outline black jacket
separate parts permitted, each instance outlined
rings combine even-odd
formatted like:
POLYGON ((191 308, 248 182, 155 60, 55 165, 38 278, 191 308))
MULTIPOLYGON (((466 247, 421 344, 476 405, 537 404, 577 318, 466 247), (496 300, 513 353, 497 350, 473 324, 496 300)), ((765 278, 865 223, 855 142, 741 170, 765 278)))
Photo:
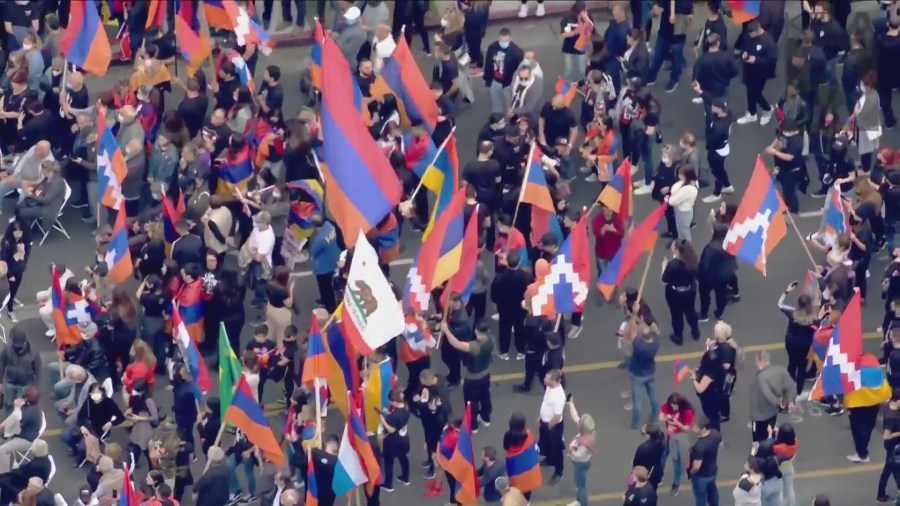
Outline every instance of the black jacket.
POLYGON ((229 501, 229 487, 221 486, 229 480, 229 465, 224 461, 211 465, 196 482, 193 486, 193 490, 197 495, 197 504, 202 504, 205 506, 225 506, 229 501))
POLYGON ((547 335, 553 330, 553 323, 546 317, 530 315, 526 317, 522 329, 525 339, 525 349, 527 354, 536 354, 542 358, 547 349, 547 335))
POLYGON ((708 151, 713 151, 724 148, 728 144, 731 126, 733 122, 733 116, 730 112, 726 116, 720 117, 713 115, 711 120, 706 129, 706 137, 707 135, 706 146, 708 151))
POLYGON ((494 277, 491 287, 491 300, 497 307, 498 312, 502 314, 507 313, 513 315, 523 314, 524 310, 522 307, 525 291, 530 283, 533 281, 533 277, 527 272, 520 269, 504 269, 494 277))
POLYGON ((109 363, 104 349, 99 341, 95 338, 91 339, 84 339, 76 346, 70 348, 65 351, 65 361, 79 365, 87 370, 98 382, 102 382, 110 377, 109 363))
POLYGON ((737 270, 737 265, 734 257, 722 249, 722 242, 712 241, 705 246, 700 257, 698 271, 698 278, 700 282, 712 285, 723 283, 727 281, 737 270))
POLYGON ((193 234, 187 234, 174 241, 172 248, 172 258, 181 268, 190 263, 196 263, 202 266, 205 255, 203 240, 199 237, 193 234))
POLYGON ((736 60, 733 55, 723 50, 704 53, 698 58, 694 67, 693 79, 699 83, 702 90, 713 97, 723 97, 727 95, 728 88, 731 80, 739 75, 740 71, 736 60))
POLYGON ((485 84, 488 88, 495 79, 494 68, 495 65, 502 65, 502 79, 499 83, 505 88, 510 86, 519 66, 524 58, 524 51, 514 42, 510 42, 506 49, 501 48, 498 41, 495 41, 488 46, 485 58, 485 63, 484 78, 485 84))
POLYGON ((755 80, 767 80, 774 77, 778 58, 778 49, 771 35, 767 33, 764 33, 757 37, 746 37, 743 44, 742 51, 756 58, 753 64, 744 62, 744 81, 755 80))
POLYGON ((646 79, 649 71, 650 63, 650 54, 645 45, 639 42, 629 56, 628 59, 623 61, 622 65, 625 72, 625 77, 630 79, 636 77, 646 79))

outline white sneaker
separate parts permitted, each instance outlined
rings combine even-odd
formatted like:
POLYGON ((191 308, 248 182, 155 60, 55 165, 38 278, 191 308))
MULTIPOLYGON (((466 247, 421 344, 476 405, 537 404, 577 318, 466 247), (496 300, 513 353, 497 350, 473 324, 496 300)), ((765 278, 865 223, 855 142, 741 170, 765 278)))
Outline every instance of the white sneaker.
POLYGON ((545 8, 543 4, 542 3, 537 5, 536 16, 539 17, 543 17, 545 14, 545 8))
POLYGON ((45 336, 48 337, 52 338, 55 337, 55 330, 50 329, 45 332, 45 336))
POLYGON ((730 194, 734 193, 735 190, 733 186, 730 185, 730 186, 722 188, 721 191, 721 193, 726 194, 730 194))
POLYGON ((498 357, 500 360, 505 361, 509 361, 509 355, 506 353, 501 353, 498 357))
POLYGON ((570 329, 567 336, 568 339, 577 339, 580 335, 582 331, 582 326, 577 326, 573 325, 570 329))
POLYGON ((596 182, 599 180, 598 179, 597 175, 592 173, 593 174, 588 175, 585 179, 586 182, 596 182))
POLYGON ((579 169, 581 173, 588 174, 589 174, 593 172, 594 170, 592 167, 588 166, 583 166, 579 169))
POLYGON ((522 4, 519 10, 518 15, 519 18, 524 18, 528 16, 528 9, 527 4, 522 4))
POLYGON ((496 314, 491 315, 491 319, 494 321, 499 321, 499 313, 494 313, 496 314))
POLYGON ((7 311, 7 316, 10 322, 14 324, 18 323, 18 319, 13 311, 7 311))
POLYGON ((517 353, 515 360, 520 361, 525 359, 525 354, 521 353, 517 353))
POLYGON ((863 459, 856 454, 850 454, 852 455, 847 455, 847 459, 851 462, 856 463, 869 463, 871 458, 867 457, 863 459))
POLYGON ((642 185, 642 186, 638 188, 633 191, 634 195, 646 195, 651 193, 652 191, 651 187, 648 185, 642 185))
POLYGON ((774 110, 771 110, 767 112, 763 112, 760 119, 760 124, 763 126, 767 125, 771 120, 773 115, 774 110))
POLYGON ((749 123, 756 122, 758 119, 757 115, 753 114, 753 115, 747 113, 737 120, 737 124, 744 125, 749 123))
POLYGON ((695 104, 703 104, 703 99, 700 97, 696 97, 692 99, 691 102, 695 104))
POLYGON ((718 201, 721 200, 721 196, 712 194, 702 199, 702 202, 707 203, 713 203, 718 201))

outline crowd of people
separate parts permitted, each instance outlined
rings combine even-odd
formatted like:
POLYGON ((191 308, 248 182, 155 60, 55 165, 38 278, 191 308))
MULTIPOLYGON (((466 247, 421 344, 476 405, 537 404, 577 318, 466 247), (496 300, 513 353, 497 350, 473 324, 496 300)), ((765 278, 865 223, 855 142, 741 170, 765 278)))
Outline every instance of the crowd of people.
MULTIPOLYGON (((752 447, 745 462, 726 471, 741 476, 732 493, 734 505, 795 506, 794 465, 801 435, 778 417, 806 400, 822 363, 809 358, 816 347, 825 347, 852 298, 884 300, 882 360, 890 387, 820 400, 830 415, 848 414, 855 451, 850 462, 868 463, 870 438, 882 415, 885 462, 874 496, 887 503, 890 477, 900 486, 900 152, 880 144, 883 133, 896 125, 890 94, 900 83, 891 63, 900 57, 900 2, 886 2, 885 14, 866 25, 848 25, 850 1, 803 0, 800 39, 780 41, 786 22, 785 1, 761 1, 759 15, 731 27, 721 0, 613 2, 607 26, 595 25, 586 1, 576 0, 558 23, 566 86, 552 92, 526 34, 502 27, 496 40, 484 43, 491 1, 449 2, 434 33, 425 24, 429 1, 383 2, 333 1, 334 19, 328 31, 356 75, 368 129, 403 184, 404 202, 367 234, 387 274, 398 257, 403 224, 415 235, 427 229, 432 205, 416 171, 427 145, 442 146, 454 134, 458 110, 476 101, 475 81, 482 78, 491 114, 459 176, 466 188, 466 221, 474 212, 481 230, 471 294, 435 295, 436 313, 413 317, 413 328, 440 336, 441 373, 429 350, 412 349, 403 335, 357 363, 363 372, 389 358, 401 378, 369 439, 381 466, 381 483, 363 496, 373 506, 411 480, 409 432, 419 419, 426 446, 423 467, 429 495, 445 494, 457 505, 457 480, 439 454, 470 431, 492 424, 491 361, 523 361, 525 376, 518 393, 544 388, 537 427, 520 411, 511 415, 501 445, 481 445, 474 457, 484 502, 525 506, 538 488, 556 486, 571 468, 577 506, 588 506, 588 475, 600 449, 594 416, 580 411, 565 386, 565 343, 583 334, 581 312, 556 318, 536 314, 528 300, 584 211, 568 201, 578 177, 602 190, 627 158, 635 181, 628 194, 667 203, 664 235, 671 240, 660 276, 670 316, 669 338, 677 347, 702 338, 701 323, 716 320, 697 368, 684 368, 697 399, 675 392, 660 401, 656 387, 663 324, 636 288, 622 287, 613 300, 623 313, 618 338, 630 387, 624 394, 631 428, 646 436, 634 453, 623 504, 654 506, 671 457, 670 496, 678 495, 686 471, 696 506, 719 506, 719 454, 738 376, 748 385, 752 447), (787 367, 774 362, 767 351, 749 357, 757 370, 739 373, 745 356, 724 316, 741 300, 737 261, 722 245, 740 201, 728 173, 732 135, 756 123, 775 132, 765 151, 789 213, 800 212, 799 192, 822 198, 836 191, 850 223, 831 243, 811 236, 808 247, 824 252, 824 261, 811 274, 816 283, 790 283, 773 309, 786 314, 787 367), (404 130, 401 97, 376 91, 375 82, 401 36, 411 45, 414 32, 435 62, 430 88, 441 115, 431 132, 417 117, 404 130), (685 83, 687 44, 694 54, 690 86, 705 114, 704 132, 684 131, 671 145, 660 130, 663 97, 685 83), (543 233, 521 198, 523 177, 535 145, 557 215, 543 233), (533 450, 553 472, 549 480, 523 478, 516 458, 533 450), (449 393, 458 387, 472 415, 465 424, 449 393), (710 226, 713 238, 704 247, 693 243, 692 228, 710 226), (743 84, 748 109, 741 115, 730 103, 743 84), (867 283, 884 267, 880 291, 873 296, 867 283), (767 85, 778 73, 787 77, 784 92, 767 85), (699 201, 715 205, 707 217, 694 214, 699 201), (705 19, 697 37, 688 39, 694 17, 705 19)), ((343 298, 351 262, 342 231, 322 204, 326 186, 318 160, 324 130, 319 122, 315 75, 285 83, 281 67, 265 63, 264 49, 224 32, 213 66, 184 77, 168 72, 179 56, 172 22, 148 23, 148 2, 97 2, 105 16, 127 25, 133 74, 108 89, 92 89, 94 78, 68 66, 59 46, 69 12, 68 0, 17 1, 4 2, 0 130, 4 158, 0 195, 19 192, 0 244, 0 288, 8 320, 14 324, 22 280, 46 266, 28 267, 31 250, 68 232, 56 221, 64 207, 76 209, 94 229, 95 261, 81 270, 59 258, 48 271, 59 284, 37 294, 40 318, 59 349, 58 362, 46 364, 22 326, 14 325, 0 354, 0 381, 7 418, 0 423, 0 504, 55 505, 51 480, 68 467, 86 469, 85 484, 68 504, 226 505, 251 504, 297 506, 312 497, 322 506, 337 502, 332 484, 342 440, 318 429, 314 389, 301 382, 309 338, 294 322, 300 300, 291 274, 297 262, 308 262, 318 288, 314 316, 323 329, 343 298), (240 431, 221 440, 222 415, 228 406, 210 394, 199 404, 187 350, 173 339, 173 307, 206 307, 190 337, 210 365, 224 362, 221 334, 260 404, 268 382, 289 414, 280 421, 289 461, 282 468, 240 431), (118 213, 88 192, 107 154, 98 147, 107 127, 128 170, 120 187, 134 281, 114 282, 111 250, 118 213), (60 437, 72 455, 67 462, 49 452, 42 398, 51 397, 63 424, 60 437), (226 169, 248 160, 253 172, 238 186, 226 169), (63 322, 78 332, 63 339, 54 306, 71 307, 63 322), (309 99, 299 110, 287 110, 286 98, 301 89, 309 99), (128 475, 134 480, 136 495, 123 504, 128 475), (129 431, 124 446, 110 437, 123 425, 129 431), (172 390, 172 403, 160 399, 158 382, 172 390), (195 479, 196 459, 206 466, 195 479)), ((602 202, 588 219, 597 271, 607 269, 627 237, 629 217, 602 202)), ((306 3, 282 1, 283 32, 306 30, 306 3)), ((269 30, 274 1, 266 0, 257 14, 253 2, 236 2, 269 30)), ((519 17, 530 15, 529 1, 522 0, 519 17)), ((316 2, 320 20, 328 3, 316 2)), ((814 506, 832 504, 821 494, 814 506)), ((547 13, 539 0, 534 15, 547 13)))

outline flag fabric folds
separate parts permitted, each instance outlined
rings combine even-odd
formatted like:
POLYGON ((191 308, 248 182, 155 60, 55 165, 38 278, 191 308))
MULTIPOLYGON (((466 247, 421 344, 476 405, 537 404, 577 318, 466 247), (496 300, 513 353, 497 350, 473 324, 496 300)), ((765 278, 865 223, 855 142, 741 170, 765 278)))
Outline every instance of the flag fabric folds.
POLYGON ((578 94, 577 82, 570 81, 561 75, 555 83, 555 93, 564 96, 564 103, 567 108, 569 108, 578 94))
POLYGON ((232 190, 236 188, 245 193, 249 182, 253 175, 253 170, 250 153, 250 145, 244 144, 242 148, 236 152, 228 149, 224 162, 221 167, 221 181, 225 184, 225 188, 230 196, 232 190))
POLYGON ((423 235, 423 241, 427 238, 433 228, 438 216, 448 207, 459 185, 460 171, 455 137, 451 134, 446 140, 434 161, 426 170, 422 178, 422 185, 435 195, 435 202, 426 228, 423 235))
POLYGON ((187 63, 189 76, 193 76, 202 65, 211 55, 211 45, 209 39, 201 34, 192 23, 192 13, 190 7, 190 2, 179 2, 176 5, 178 11, 175 17, 175 33, 178 47, 182 57, 187 63))
POLYGON ((533 315, 554 316, 558 313, 569 313, 582 310, 589 293, 592 257, 588 237, 586 224, 588 215, 585 211, 561 246, 553 259, 548 274, 537 281, 537 291, 531 300, 533 315))
POLYGON ((729 0, 728 4, 732 11, 732 18, 734 23, 741 24, 751 20, 759 16, 760 12, 760 0, 729 0))
POLYGON ((93 316, 90 312, 87 301, 83 300, 79 295, 64 291, 64 287, 61 286, 58 269, 54 266, 52 274, 52 280, 51 295, 53 311, 53 316, 57 346, 61 349, 78 344, 81 340, 81 333, 78 325, 82 322, 92 321, 93 316))
POLYGON ((353 443, 354 436, 351 420, 348 418, 345 425, 338 452, 333 475, 332 488, 337 498, 349 495, 357 486, 367 483, 368 479, 362 460, 355 450, 353 443))
POLYGON ((346 419, 349 415, 350 407, 347 401, 347 396, 341 393, 358 390, 360 383, 359 372, 356 366, 356 354, 349 340, 344 337, 343 325, 336 322, 325 328, 325 338, 327 369, 326 373, 329 389, 337 394, 333 396, 334 403, 346 419))
POLYGON ((371 433, 377 432, 380 422, 380 414, 382 410, 390 407, 389 395, 395 383, 394 371, 389 358, 386 358, 370 369, 369 376, 363 388, 364 398, 364 410, 365 426, 366 432, 371 433))
POLYGON ((461 256, 465 225, 464 220, 465 188, 459 188, 455 193, 450 203, 435 223, 432 233, 422 246, 420 253, 420 261, 419 268, 424 272, 430 274, 426 279, 429 291, 439 286, 449 279, 458 270, 461 256))
POLYGON ((576 29, 578 36, 574 43, 574 48, 579 51, 585 52, 591 40, 594 30, 594 24, 591 20, 586 10, 584 10, 579 13, 576 29))
POLYGON ((509 485, 518 489, 524 494, 538 489, 542 484, 542 477, 539 464, 540 458, 537 444, 530 430, 527 430, 525 441, 517 447, 510 448, 506 453, 506 468, 509 479, 509 485))
POLYGON ((194 342, 203 342, 205 337, 204 332, 204 323, 206 295, 203 286, 203 279, 197 279, 183 286, 175 298, 179 310, 188 333, 194 342))
POLYGON ((210 28, 226 30, 231 30, 233 26, 227 12, 226 12, 223 4, 223 0, 201 0, 201 6, 208 24, 210 28))
POLYGON ((238 45, 243 46, 252 43, 259 45, 265 48, 271 43, 271 36, 265 29, 252 19, 246 10, 238 5, 235 0, 223 0, 221 4, 230 22, 230 29, 234 32, 238 45))
POLYGON ((774 184, 761 157, 757 157, 756 164, 749 183, 723 242, 723 250, 753 266, 765 276, 766 270, 766 258, 786 235, 787 227, 784 215, 786 207, 774 184))
POLYGON ((106 75, 112 55, 110 42, 103 26, 102 21, 94 3, 82 1, 71 2, 68 25, 61 37, 59 43, 61 52, 66 57, 68 64, 81 68, 89 73, 101 76, 106 75))
POLYGON ((106 106, 98 106, 97 141, 97 170, 98 192, 101 204, 112 209, 120 209, 123 200, 122 189, 122 184, 127 174, 127 169, 125 157, 119 149, 117 141, 110 128, 106 124, 106 106))
POLYGON ((631 172, 632 168, 630 161, 627 157, 620 165, 608 184, 604 187, 598 197, 597 202, 603 205, 617 213, 619 217, 626 225, 626 231, 633 222, 633 189, 631 172))
POLYGON ((311 53, 310 74, 311 83, 314 88, 318 90, 322 90, 322 44, 325 38, 325 33, 320 20, 316 18, 315 23, 313 45, 311 53))
MULTIPOLYGON (((432 137, 428 133, 423 131, 420 135, 415 135, 411 132, 404 134, 402 138, 402 144, 404 156, 407 168, 414 173, 420 178, 423 178, 434 160, 435 160, 439 152, 438 148, 434 143, 432 137)), ((441 189, 439 185, 433 185, 425 187, 436 193, 441 189)))
POLYGON ((863 377, 860 359, 863 355, 862 315, 860 289, 855 289, 854 294, 842 312, 838 321, 831 334, 824 361, 821 367, 819 376, 813 386, 810 396, 811 400, 817 400, 825 396, 844 395, 864 387, 876 387, 881 384, 876 380, 872 382, 872 375, 867 372, 866 376, 867 384, 863 385, 863 377))
POLYGON ((553 232, 561 241, 562 233, 556 215, 556 209, 550 192, 545 173, 541 160, 543 155, 537 144, 533 140, 527 164, 525 168, 526 172, 520 189, 519 202, 531 205, 531 245, 538 245, 542 237, 549 232, 553 232))
POLYGON ((285 456, 272 431, 261 405, 255 398, 244 376, 241 376, 225 416, 225 422, 234 426, 241 430, 252 444, 264 452, 266 458, 270 459, 275 465, 281 468, 285 465, 285 456))
POLYGON ((111 239, 108 245, 104 260, 107 265, 109 278, 116 284, 120 284, 130 277, 133 272, 133 264, 128 242, 128 236, 126 224, 126 215, 125 206, 120 206, 112 231, 111 239))
POLYGON ((597 282, 598 288, 607 300, 611 298, 617 286, 620 286, 636 264, 641 255, 653 249, 659 234, 658 229, 668 204, 663 203, 653 212, 637 227, 631 233, 622 244, 608 266, 600 274, 597 282))
POLYGON ((318 486, 313 459, 313 452, 311 449, 307 451, 307 465, 306 488, 305 506, 318 506, 318 486))
POLYGON ((255 80, 254 80, 248 65, 241 55, 236 51, 232 51, 229 57, 230 61, 234 64, 237 75, 241 85, 247 87, 251 92, 255 92, 255 80))
POLYGON ((380 150, 361 118, 354 102, 359 90, 349 65, 343 57, 335 42, 326 38, 322 44, 322 64, 323 80, 321 120, 324 139, 323 149, 324 159, 329 163, 320 165, 327 190, 326 199, 329 210, 348 242, 347 247, 353 247, 360 231, 366 233, 396 207, 402 197, 402 189, 398 178, 387 157, 371 155, 380 150))
POLYGON ((429 356, 432 349, 436 347, 436 342, 431 333, 425 320, 413 311, 407 311, 405 319, 406 326, 404 331, 398 339, 398 356, 401 361, 407 364, 429 356))
POLYGON ((477 476, 477 470, 474 453, 472 436, 471 405, 467 405, 456 443, 448 459, 443 453, 447 449, 439 449, 437 456, 442 468, 457 480, 457 489, 452 492, 457 502, 464 506, 473 506, 477 504, 477 498, 480 493, 480 488, 477 476))
POLYGON ((223 323, 220 323, 219 330, 218 346, 219 368, 219 379, 220 417, 223 422, 228 405, 230 406, 234 389, 240 379, 242 372, 242 365, 235 352, 231 346, 223 323))
POLYGON ((173 338, 181 351, 185 362, 192 377, 195 397, 198 401, 202 401, 203 395, 211 390, 211 382, 208 370, 202 356, 199 351, 194 340, 190 336, 178 307, 173 307, 173 338))
POLYGON ((361 230, 359 234, 348 275, 343 300, 342 324, 345 335, 361 354, 368 355, 381 346, 387 343, 404 330, 404 316, 402 310, 395 297, 391 285, 380 267, 378 255, 361 230))
POLYGON ((690 374, 690 370, 684 360, 679 358, 675 360, 673 369, 674 381, 675 384, 679 384, 690 374))
POLYGON ((828 247, 833 247, 837 246, 837 239, 839 235, 846 233, 850 231, 849 216, 845 209, 840 193, 839 186, 836 184, 829 188, 819 228, 814 237, 817 241, 828 247))
POLYGON ((477 265, 479 258, 479 239, 480 235, 478 205, 476 207, 469 217, 469 221, 466 226, 459 269, 450 279, 442 293, 441 300, 442 307, 447 307, 450 293, 458 293, 464 304, 468 302, 474 286, 477 265))
POLYGON ((421 120, 430 133, 434 131, 440 112, 432 94, 429 84, 425 79, 409 47, 405 37, 400 37, 392 54, 386 61, 372 92, 375 95, 383 95, 386 90, 382 91, 377 88, 383 83, 389 91, 396 96, 400 112, 402 126, 407 129, 414 119, 421 120))
POLYGON ((122 488, 117 502, 117 506, 139 506, 140 502, 137 497, 131 477, 129 466, 125 465, 124 470, 122 488))
POLYGON ((145 28, 156 27, 162 29, 165 23, 166 19, 168 4, 168 0, 149 0, 147 19, 145 23, 145 28))
POLYGON ((520 260, 519 265, 524 266, 530 264, 527 244, 523 234, 514 226, 510 226, 506 235, 498 234, 495 243, 494 252, 495 256, 501 255, 506 256, 512 253, 518 253, 520 260))
POLYGON ((324 379, 328 377, 329 371, 327 356, 328 351, 318 324, 317 318, 314 315, 310 326, 307 344, 307 352, 303 368, 301 379, 301 383, 309 386, 313 386, 316 379, 324 379))
POLYGON ((178 239, 179 235, 175 228, 177 224, 186 210, 186 205, 184 200, 179 190, 179 197, 174 205, 164 191, 162 198, 162 218, 166 255, 170 256, 172 244, 178 239))

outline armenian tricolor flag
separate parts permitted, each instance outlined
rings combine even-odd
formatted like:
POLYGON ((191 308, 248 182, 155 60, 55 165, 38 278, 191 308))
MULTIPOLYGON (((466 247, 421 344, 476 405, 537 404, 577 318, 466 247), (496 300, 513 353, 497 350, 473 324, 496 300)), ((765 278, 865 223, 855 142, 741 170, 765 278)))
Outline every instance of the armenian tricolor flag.
POLYGON ((678 358, 674 363, 673 372, 674 380, 675 384, 679 384, 690 374, 690 370, 686 363, 682 359, 678 358))
POLYGON ((459 431, 456 443, 448 458, 444 453, 447 449, 441 448, 437 454, 438 461, 444 470, 457 480, 457 489, 451 492, 451 497, 454 497, 456 502, 466 506, 475 505, 480 491, 480 486, 478 481, 473 446, 471 405, 467 405, 459 431))
POLYGON ((193 341, 197 343, 205 341, 204 327, 205 303, 207 296, 205 293, 202 279, 197 279, 189 283, 184 285, 174 299, 180 312, 187 330, 193 341))
POLYGON ((533 140, 526 166, 518 202, 531 205, 531 244, 536 245, 540 243, 542 237, 549 232, 555 233, 558 238, 562 240, 562 233, 556 215, 556 209, 551 195, 542 163, 542 151, 533 140))
POLYGON ((245 194, 249 182, 253 175, 253 169, 250 156, 250 147, 245 143, 242 148, 235 152, 228 148, 226 155, 225 160, 221 167, 221 180, 229 194, 235 187, 245 194))
POLYGON ((512 253, 518 253, 520 260, 519 267, 529 265, 529 261, 528 246, 523 234, 514 226, 510 225, 507 234, 498 234, 495 243, 494 252, 495 256, 501 254, 507 256, 512 253))
POLYGON ((229 30, 233 29, 232 23, 224 7, 223 0, 201 0, 201 5, 206 19, 209 26, 214 29, 229 30))
POLYGON ((437 219, 431 234, 423 243, 414 263, 409 272, 404 292, 404 300, 409 300, 410 294, 427 294, 451 278, 459 270, 465 228, 464 219, 465 189, 460 188, 453 197, 452 201, 437 219))
POLYGON ((356 352, 351 343, 345 336, 340 323, 336 321, 325 329, 324 343, 326 347, 325 366, 328 386, 332 392, 337 393, 332 398, 345 419, 349 416, 350 408, 348 404, 346 395, 339 394, 342 392, 357 391, 360 384, 359 370, 356 366, 356 352))
POLYGON ((97 167, 98 195, 100 195, 100 203, 106 207, 113 209, 120 209, 123 198, 121 186, 127 174, 127 169, 125 157, 119 149, 116 139, 111 130, 106 124, 106 107, 98 103, 97 144, 97 167))
POLYGON ((334 41, 325 38, 322 44, 322 61, 323 79, 321 120, 324 136, 323 153, 328 165, 322 164, 321 168, 328 191, 326 197, 328 207, 348 243, 346 247, 353 247, 360 231, 367 233, 397 206, 402 196, 402 189, 399 179, 385 156, 371 156, 379 151, 378 146, 360 117, 356 96, 360 95, 359 88, 348 64, 334 41))
POLYGON ((104 259, 109 270, 108 273, 109 278, 116 284, 120 284, 130 277, 133 272, 133 265, 128 242, 128 236, 126 224, 126 217, 125 206, 120 206, 112 232, 111 238, 104 259))
POLYGON ((310 77, 312 85, 316 90, 321 90, 322 86, 322 44, 325 39, 325 33, 320 20, 316 17, 310 67, 310 77))
POLYGON ((195 397, 198 402, 202 401, 203 395, 211 390, 212 386, 208 370, 201 354, 200 353, 195 341, 190 334, 178 306, 173 308, 173 337, 177 346, 179 346, 184 360, 192 377, 195 397))
POLYGON ((307 451, 307 465, 306 488, 305 506, 318 506, 318 486, 313 458, 313 450, 311 449, 307 451))
POLYGON ((363 387, 364 399, 364 409, 365 427, 367 432, 372 433, 376 432, 380 424, 380 414, 382 410, 390 407, 389 395, 395 384, 395 380, 394 371, 389 358, 386 358, 370 369, 369 376, 363 387))
POLYGON ((578 36, 574 43, 574 48, 578 51, 585 52, 591 40, 594 30, 594 24, 590 18, 586 10, 582 10, 579 14, 576 29, 578 36))
POLYGON ((478 211, 478 205, 471 214, 465 232, 459 270, 451 277, 442 293, 441 300, 442 307, 447 307, 450 293, 458 293, 464 304, 469 301, 475 282, 477 265, 479 258, 479 251, 480 221, 478 211))
POLYGON ((626 230, 631 226, 633 218, 633 191, 630 159, 626 158, 619 167, 614 175, 598 196, 597 202, 616 212, 620 218, 626 225, 626 230))
POLYGON ((423 241, 427 238, 435 224, 437 218, 449 205, 459 185, 459 164, 455 138, 452 133, 445 141, 437 155, 433 164, 428 167, 422 177, 422 185, 435 195, 435 203, 427 226, 423 234, 423 241))
POLYGON ((400 37, 390 58, 386 61, 379 78, 373 85, 371 92, 373 96, 382 96, 386 93, 391 93, 395 95, 398 103, 402 126, 407 129, 411 124, 411 120, 417 119, 422 121, 430 133, 434 131, 440 111, 434 99, 428 83, 423 76, 404 36, 400 37))
POLYGON ((589 285, 591 278, 591 266, 593 262, 587 232, 587 221, 588 213, 585 212, 561 246, 550 264, 550 273, 537 280, 537 291, 531 302, 533 315, 554 316, 558 313, 570 313, 582 310, 589 293, 589 285))
POLYGON ((71 3, 68 25, 59 41, 60 49, 68 63, 96 75, 102 76, 106 74, 112 55, 110 43, 98 11, 93 2, 75 1, 71 3))
POLYGON ((242 375, 235 390, 231 404, 226 412, 225 422, 239 428, 251 443, 265 453, 265 457, 271 460, 279 469, 285 465, 285 456, 272 431, 261 405, 256 399, 247 382, 246 377, 242 375))
POLYGON ((188 65, 188 75, 193 76, 211 54, 211 45, 209 39, 198 31, 193 23, 193 14, 190 1, 180 1, 176 4, 175 33, 181 55, 188 65))
POLYGON ((644 253, 652 250, 659 235, 658 229, 668 204, 663 203, 642 222, 639 226, 635 228, 620 248, 606 269, 601 272, 597 282, 598 288, 607 300, 611 298, 617 286, 621 286, 624 280, 634 267, 638 260, 644 253))
POLYGON ((180 190, 179 191, 179 196, 175 205, 164 192, 162 196, 162 218, 166 255, 170 257, 172 244, 180 237, 176 230, 176 226, 187 209, 180 190))
POLYGON ((760 0, 729 0, 728 4, 732 11, 732 18, 735 24, 741 24, 756 18, 760 15, 760 0))
POLYGON ((524 493, 536 490, 542 485, 542 477, 539 464, 540 456, 536 442, 530 430, 526 430, 526 440, 521 445, 509 449, 506 453, 506 467, 509 478, 510 487, 515 487, 524 493))
MULTIPOLYGON (((565 106, 570 107, 578 93, 578 88, 577 83, 570 81, 561 75, 555 83, 555 90, 556 94, 563 95, 565 106)), ((549 139, 548 142, 554 142, 549 139)))

